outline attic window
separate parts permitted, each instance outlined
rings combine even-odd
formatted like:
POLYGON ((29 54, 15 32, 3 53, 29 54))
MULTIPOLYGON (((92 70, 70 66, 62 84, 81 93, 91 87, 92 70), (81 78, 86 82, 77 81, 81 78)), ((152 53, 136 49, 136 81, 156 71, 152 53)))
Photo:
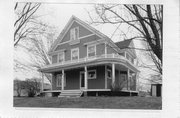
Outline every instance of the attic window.
POLYGON ((77 40, 79 37, 79 28, 77 27, 73 28, 70 30, 70 40, 77 40))

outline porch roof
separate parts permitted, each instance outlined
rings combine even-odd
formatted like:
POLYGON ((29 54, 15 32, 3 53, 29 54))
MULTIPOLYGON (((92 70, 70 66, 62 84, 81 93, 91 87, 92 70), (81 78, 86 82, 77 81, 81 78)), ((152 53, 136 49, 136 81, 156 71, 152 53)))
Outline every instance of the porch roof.
POLYGON ((129 61, 125 58, 118 55, 118 57, 114 56, 110 57, 112 56, 102 56, 98 58, 99 57, 91 58, 83 58, 76 61, 71 62, 63 64, 59 63, 61 64, 53 64, 45 66, 38 70, 41 72, 48 73, 50 73, 58 71, 65 69, 70 69, 82 67, 84 66, 99 65, 111 63, 113 63, 125 66, 127 68, 128 68, 134 72, 139 72, 139 71, 135 65, 134 65, 129 61))

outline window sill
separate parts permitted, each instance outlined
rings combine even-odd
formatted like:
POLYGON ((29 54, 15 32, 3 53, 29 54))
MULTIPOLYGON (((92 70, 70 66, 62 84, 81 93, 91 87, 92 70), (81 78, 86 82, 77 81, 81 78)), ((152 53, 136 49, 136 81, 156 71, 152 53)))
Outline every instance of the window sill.
POLYGON ((77 40, 73 40, 68 43, 71 45, 75 45, 80 43, 80 40, 78 38, 77 40))

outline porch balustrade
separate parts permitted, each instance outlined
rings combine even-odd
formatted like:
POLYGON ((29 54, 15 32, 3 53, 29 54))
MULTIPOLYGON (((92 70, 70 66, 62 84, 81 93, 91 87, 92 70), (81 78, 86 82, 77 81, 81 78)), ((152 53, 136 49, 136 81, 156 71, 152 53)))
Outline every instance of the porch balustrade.
POLYGON ((51 67, 59 65, 58 66, 69 64, 81 63, 95 60, 99 59, 103 59, 104 57, 104 59, 109 58, 119 59, 127 61, 132 65, 134 66, 135 65, 123 56, 118 54, 116 54, 112 53, 114 54, 109 54, 97 55, 92 57, 88 57, 82 58, 76 60, 72 60, 64 61, 60 63, 56 63, 45 66, 47 67, 51 67))

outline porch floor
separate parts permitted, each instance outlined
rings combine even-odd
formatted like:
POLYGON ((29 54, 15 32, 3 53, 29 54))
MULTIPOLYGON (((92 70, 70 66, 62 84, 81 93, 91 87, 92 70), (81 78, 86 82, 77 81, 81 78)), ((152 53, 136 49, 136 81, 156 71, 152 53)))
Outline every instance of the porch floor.
POLYGON ((51 90, 41 92, 43 93, 51 93, 56 92, 69 91, 112 91, 109 89, 92 89, 82 90, 78 89, 75 89, 71 90, 51 90))
POLYGON ((84 92, 87 92, 87 96, 138 96, 138 93, 140 92, 136 91, 125 90, 119 91, 111 91, 111 89, 93 89, 83 90, 77 89, 75 90, 55 90, 43 91, 42 93, 46 96, 56 96, 61 95, 59 94, 63 92, 64 91, 71 92, 75 91, 74 92, 80 91, 84 91, 83 92, 82 96, 84 96, 84 92))

